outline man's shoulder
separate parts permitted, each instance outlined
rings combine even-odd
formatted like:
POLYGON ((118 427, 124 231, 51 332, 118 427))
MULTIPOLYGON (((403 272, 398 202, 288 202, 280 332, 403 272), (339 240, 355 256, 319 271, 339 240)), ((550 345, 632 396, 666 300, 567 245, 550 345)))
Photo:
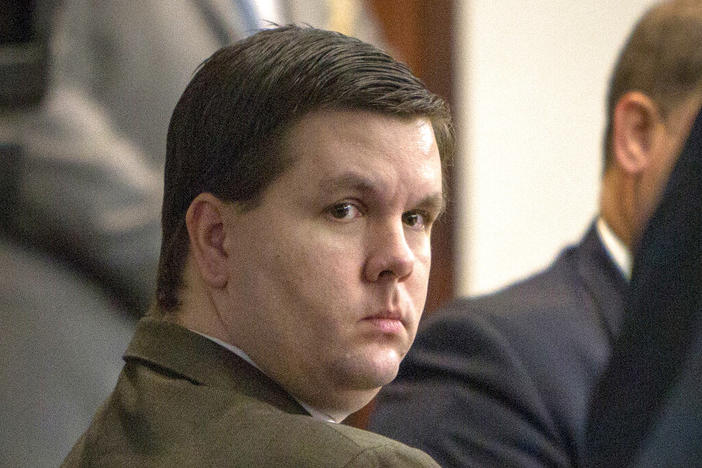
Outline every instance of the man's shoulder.
POLYGON ((480 329, 495 328, 508 331, 511 326, 520 327, 524 324, 565 319, 568 312, 579 308, 582 303, 580 297, 584 288, 577 275, 564 253, 553 263, 545 269, 491 293, 475 296, 458 298, 439 309, 422 324, 420 335, 431 334, 452 329, 451 333, 476 327, 480 329))
MULTIPOLYGON (((231 440, 223 440, 223 444, 212 446, 212 461, 227 460, 234 456, 240 457, 242 466, 281 466, 358 467, 389 466, 407 467, 437 466, 425 453, 383 436, 346 425, 317 420, 310 416, 288 413, 248 397, 243 397, 243 404, 231 418, 240 432, 236 438, 238 443, 232 445, 231 440)), ((231 423, 223 418, 221 430, 226 430, 231 423)))
POLYGON ((420 334, 431 334, 444 330, 453 329, 452 334, 463 329, 496 329, 508 334, 515 332, 522 334, 533 327, 539 335, 547 331, 539 328, 544 324, 562 324, 568 328, 572 325, 583 326, 582 320, 598 321, 596 317, 582 314, 590 306, 592 295, 619 294, 602 279, 611 276, 613 268, 603 252, 598 251, 601 247, 593 232, 589 232, 581 242, 563 249, 550 265, 539 271, 490 293, 475 296, 459 298, 445 305, 422 324, 420 334))
POLYGON ((436 467, 436 463, 424 452, 378 434, 345 425, 320 421, 311 417, 277 412, 273 412, 261 421, 270 426, 271 430, 267 436, 267 450, 257 453, 252 452, 249 460, 252 466, 264 466, 375 467, 386 466, 409 467, 436 467))
POLYGON ((175 376, 166 376, 138 366, 124 371, 116 389, 95 418, 91 426, 74 448, 62 466, 190 466, 201 465, 226 466, 436 466, 426 454, 381 436, 350 427, 320 421, 306 415, 289 413, 268 403, 245 394, 197 384, 175 376), (149 375, 145 384, 143 375, 149 375))

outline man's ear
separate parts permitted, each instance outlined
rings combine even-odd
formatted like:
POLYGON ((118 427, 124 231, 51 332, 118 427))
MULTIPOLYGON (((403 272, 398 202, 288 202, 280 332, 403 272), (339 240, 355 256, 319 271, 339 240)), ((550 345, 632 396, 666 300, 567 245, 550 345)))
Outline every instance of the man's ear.
POLYGON ((625 94, 619 99, 615 107, 613 117, 612 151, 614 160, 625 172, 634 175, 638 174, 647 167, 651 161, 654 148, 659 132, 664 131, 664 123, 657 106, 651 98, 638 91, 633 91, 625 94))
POLYGON ((227 271, 227 253, 224 246, 225 236, 224 221, 224 211, 226 204, 210 193, 200 193, 191 203, 186 213, 186 224, 190 240, 189 247, 201 277, 208 286, 215 288, 223 288, 227 283, 228 276, 227 271))

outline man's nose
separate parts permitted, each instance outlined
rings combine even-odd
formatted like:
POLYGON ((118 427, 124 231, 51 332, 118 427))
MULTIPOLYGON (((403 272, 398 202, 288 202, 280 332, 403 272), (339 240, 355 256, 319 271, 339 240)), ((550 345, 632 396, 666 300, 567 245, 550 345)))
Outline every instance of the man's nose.
POLYGON ((371 249, 369 257, 366 263, 365 274, 367 280, 373 282, 383 279, 396 279, 401 281, 410 276, 413 270, 416 259, 413 251, 407 241, 403 225, 398 222, 399 226, 376 230, 372 235, 370 242, 371 249))

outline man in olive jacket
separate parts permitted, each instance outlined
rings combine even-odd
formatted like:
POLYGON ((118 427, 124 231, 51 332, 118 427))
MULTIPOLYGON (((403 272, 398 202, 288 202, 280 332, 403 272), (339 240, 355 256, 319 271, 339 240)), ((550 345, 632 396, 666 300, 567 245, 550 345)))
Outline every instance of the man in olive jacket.
POLYGON ((450 117, 444 101, 429 92, 406 67, 372 46, 340 34, 309 28, 290 26, 263 31, 213 54, 194 76, 173 112, 168 137, 162 224, 163 237, 155 302, 148 317, 141 321, 124 357, 126 362, 116 388, 64 462, 64 466, 437 466, 426 454, 386 438, 337 423, 366 404, 395 375, 414 338, 425 299, 430 263, 430 228, 444 208, 442 172, 453 146, 450 117))

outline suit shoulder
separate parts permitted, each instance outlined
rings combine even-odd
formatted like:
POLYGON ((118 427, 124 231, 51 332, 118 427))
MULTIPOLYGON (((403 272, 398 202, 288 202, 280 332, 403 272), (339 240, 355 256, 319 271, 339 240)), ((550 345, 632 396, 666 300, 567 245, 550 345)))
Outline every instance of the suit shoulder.
POLYGON ((470 307, 475 310, 493 314, 513 314, 525 313, 530 310, 547 310, 555 308, 561 310, 577 301, 579 289, 583 287, 576 270, 569 257, 569 251, 566 251, 547 268, 502 288, 493 293, 475 297, 470 300, 470 307))
POLYGON ((343 425, 323 422, 306 415, 288 413, 266 403, 243 395, 229 395, 216 389, 196 387, 186 383, 173 393, 161 388, 165 400, 172 400, 185 394, 185 400, 203 402, 190 409, 184 405, 164 405, 157 403, 146 408, 136 408, 125 403, 123 399, 115 400, 100 412, 89 430, 76 445, 62 466, 200 466, 283 467, 287 466, 324 467, 437 467, 432 459, 422 452, 382 436, 343 425), (130 423, 128 432, 120 425, 127 419, 130 423))
POLYGON ((589 289, 579 276, 573 257, 573 249, 566 249, 548 268, 494 293, 476 297, 460 298, 439 309, 422 323, 414 344, 405 360, 405 369, 414 363, 431 361, 439 365, 450 357, 455 360, 461 356, 501 358, 514 364, 525 360, 540 363, 543 356, 556 355, 566 352, 591 354, 604 338, 602 326, 589 289))
POLYGON ((358 454, 349 462, 348 466, 411 466, 432 467, 439 466, 426 453, 384 436, 364 430, 341 424, 328 424, 326 425, 343 437, 351 441, 359 450, 358 454))
POLYGON ((570 250, 566 250, 547 268, 534 274, 491 293, 477 296, 459 298, 447 304, 424 321, 420 333, 435 332, 447 327, 456 328, 480 326, 499 326, 505 322, 512 324, 556 319, 569 311, 579 310, 584 287, 579 278, 577 272, 570 259, 570 250))
POLYGON ((438 465, 425 453, 383 436, 341 424, 322 422, 308 416, 290 414, 260 407, 258 411, 251 413, 250 417, 266 428, 264 438, 260 442, 261 450, 248 450, 250 466, 362 467, 437 467, 438 465))

